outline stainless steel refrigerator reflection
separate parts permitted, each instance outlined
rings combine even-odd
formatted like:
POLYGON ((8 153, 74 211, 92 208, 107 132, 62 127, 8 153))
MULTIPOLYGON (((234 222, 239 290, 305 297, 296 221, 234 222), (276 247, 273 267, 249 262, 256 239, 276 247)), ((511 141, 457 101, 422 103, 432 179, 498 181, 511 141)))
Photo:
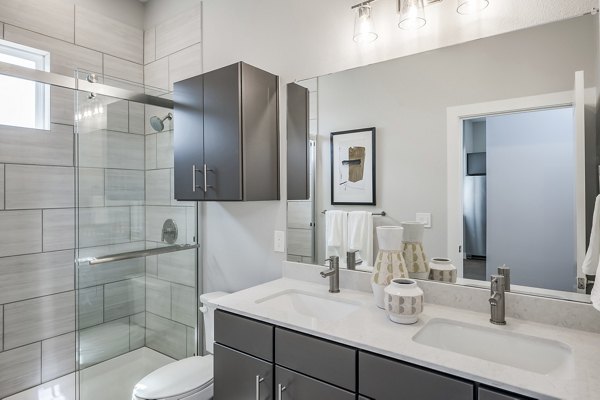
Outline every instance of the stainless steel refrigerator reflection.
POLYGON ((464 208, 464 236, 465 254, 467 258, 482 258, 486 257, 486 239, 487 219, 486 198, 485 153, 472 153, 467 155, 467 174, 464 178, 463 206, 464 208))

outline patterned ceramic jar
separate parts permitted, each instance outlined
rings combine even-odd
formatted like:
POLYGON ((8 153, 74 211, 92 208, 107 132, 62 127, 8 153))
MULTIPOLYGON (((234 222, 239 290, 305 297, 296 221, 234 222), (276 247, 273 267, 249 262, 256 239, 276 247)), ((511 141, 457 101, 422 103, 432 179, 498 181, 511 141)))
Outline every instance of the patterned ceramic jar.
POLYGON ((408 221, 400 223, 404 230, 402 244, 403 257, 406 263, 406 267, 411 278, 416 279, 428 279, 429 273, 429 262, 424 250, 423 244, 424 224, 420 222, 408 221))
POLYGON ((417 285, 416 281, 411 279, 402 278, 392 280, 391 284, 385 288, 384 302, 386 311, 391 321, 401 324, 415 324, 418 320, 418 316, 422 313, 424 300, 423 291, 417 285))
POLYGON ((429 280, 445 282, 456 283, 457 277, 457 271, 456 267, 452 264, 451 260, 447 258, 431 258, 429 265, 430 267, 429 280))
POLYGON ((401 249, 403 228, 398 226, 380 226, 376 228, 377 234, 379 250, 371 276, 371 284, 376 305, 380 308, 384 308, 384 290, 394 278, 408 278, 408 270, 407 272, 401 249))

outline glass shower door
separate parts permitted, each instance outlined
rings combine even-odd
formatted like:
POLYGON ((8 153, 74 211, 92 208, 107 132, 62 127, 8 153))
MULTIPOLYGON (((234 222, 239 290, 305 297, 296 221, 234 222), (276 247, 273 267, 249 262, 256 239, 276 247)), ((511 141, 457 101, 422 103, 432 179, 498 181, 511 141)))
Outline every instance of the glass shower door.
POLYGON ((81 400, 100 399, 130 399, 133 386, 145 375, 164 364, 198 353, 198 288, 197 203, 181 203, 173 200, 173 121, 170 109, 143 103, 146 94, 167 95, 160 91, 113 79, 80 73, 79 79, 89 81, 76 94, 76 214, 77 312, 79 387, 81 400))

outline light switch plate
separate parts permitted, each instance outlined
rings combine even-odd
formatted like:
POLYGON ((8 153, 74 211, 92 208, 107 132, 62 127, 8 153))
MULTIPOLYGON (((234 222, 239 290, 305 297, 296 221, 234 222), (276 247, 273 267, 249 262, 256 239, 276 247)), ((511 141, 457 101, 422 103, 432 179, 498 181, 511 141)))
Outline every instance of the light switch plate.
POLYGON ((281 253, 285 252, 285 232, 283 231, 276 231, 278 230, 274 231, 274 246, 273 250, 276 252, 281 252, 281 253))
POLYGON ((431 220, 431 213, 416 213, 416 221, 424 223, 424 227, 426 228, 430 228, 432 227, 431 220))

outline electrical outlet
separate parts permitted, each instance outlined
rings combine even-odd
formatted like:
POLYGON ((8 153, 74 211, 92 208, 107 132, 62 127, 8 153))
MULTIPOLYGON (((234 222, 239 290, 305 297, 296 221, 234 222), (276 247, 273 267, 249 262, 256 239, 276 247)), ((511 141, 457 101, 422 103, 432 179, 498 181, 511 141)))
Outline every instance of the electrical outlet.
POLYGON ((419 222, 423 223, 425 228, 430 228, 432 227, 431 220, 431 213, 416 213, 416 221, 419 222))
POLYGON ((285 232, 283 231, 276 231, 278 230, 274 231, 274 246, 273 250, 276 252, 281 252, 281 253, 285 252, 285 232))

